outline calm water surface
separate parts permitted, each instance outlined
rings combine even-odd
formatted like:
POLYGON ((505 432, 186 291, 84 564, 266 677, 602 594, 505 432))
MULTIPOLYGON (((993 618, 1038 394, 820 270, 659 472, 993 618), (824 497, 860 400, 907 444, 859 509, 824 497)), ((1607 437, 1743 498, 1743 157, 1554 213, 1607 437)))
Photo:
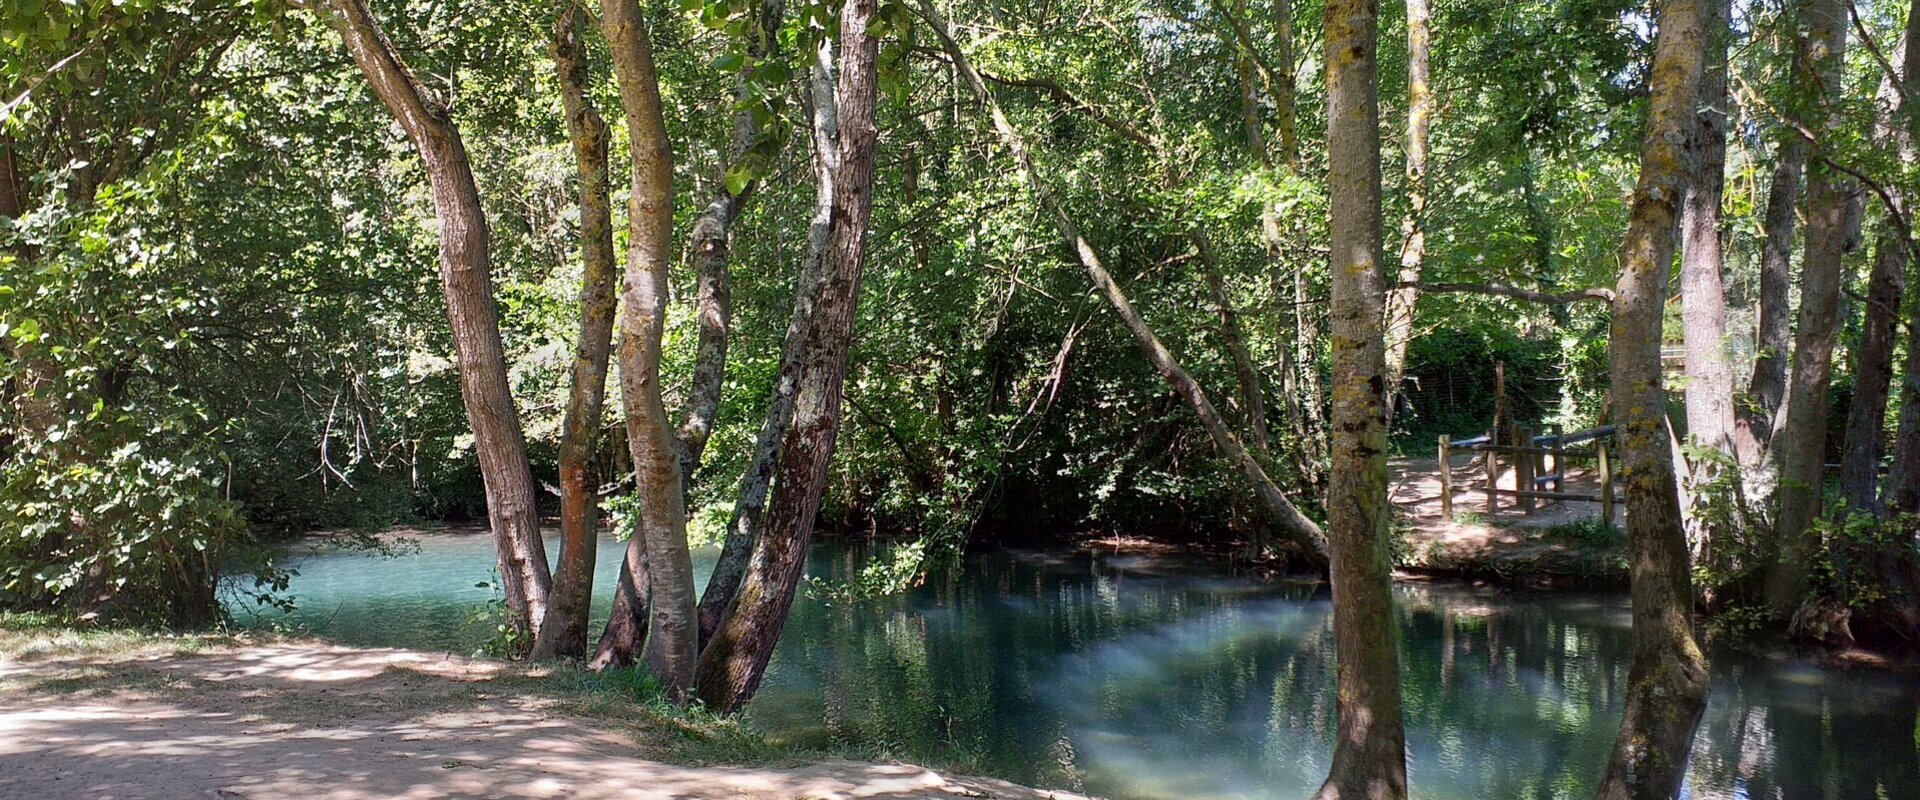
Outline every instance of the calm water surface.
MULTIPOLYGON (((838 608, 801 598, 748 722, 773 738, 877 745, 902 755, 935 754, 968 761, 1001 778, 1117 799, 1308 797, 1326 771, 1333 731, 1332 644, 1327 600, 1307 587, 1227 575, 1206 564, 1150 557, 1005 551, 981 555, 907 595, 838 608)), ((1625 596, 1518 593, 1448 586, 1402 585, 1398 592, 1413 795, 1434 800, 1588 798, 1611 745, 1628 668, 1629 622, 1625 596)), ((1724 656, 1715 659, 1713 694, 1693 755, 1688 795, 1697 800, 1920 800, 1920 691, 1913 676, 1821 670, 1793 660, 1765 661, 1724 656)), ((491 597, 492 548, 485 535, 427 535, 410 554, 389 558, 302 548, 295 557, 298 610, 289 615, 236 610, 241 619, 296 625, 351 644, 472 651, 487 633, 470 618, 491 597)), ((825 545, 815 549, 808 574, 831 579, 863 563, 855 549, 825 545)), ((611 586, 621 546, 609 540, 600 549, 600 586, 611 586)), ((696 552, 702 584, 715 552, 696 552)))

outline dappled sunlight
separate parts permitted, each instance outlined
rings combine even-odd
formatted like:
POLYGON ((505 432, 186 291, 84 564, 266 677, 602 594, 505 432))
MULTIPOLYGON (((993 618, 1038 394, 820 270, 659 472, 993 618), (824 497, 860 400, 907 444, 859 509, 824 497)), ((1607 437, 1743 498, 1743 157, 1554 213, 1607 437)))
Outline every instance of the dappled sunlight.
POLYGON ((0 698, 0 797, 111 797, 120 800, 172 800, 185 797, 312 798, 319 800, 387 800, 391 798, 847 798, 1048 797, 995 781, 953 778, 917 767, 832 761, 796 769, 674 766, 647 759, 627 738, 579 719, 526 710, 513 702, 468 699, 456 708, 419 708, 418 688, 456 688, 477 671, 469 662, 397 652, 288 643, 147 661, 141 668, 186 676, 246 692, 183 692, 167 700, 125 698, 115 702, 19 692, 0 698))

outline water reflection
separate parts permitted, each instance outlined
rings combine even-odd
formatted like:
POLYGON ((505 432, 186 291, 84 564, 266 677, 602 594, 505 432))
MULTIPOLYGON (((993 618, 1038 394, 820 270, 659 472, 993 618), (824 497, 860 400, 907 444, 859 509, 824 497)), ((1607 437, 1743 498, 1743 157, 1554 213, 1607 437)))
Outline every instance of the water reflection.
MULTIPOLYGON (((1223 575, 1213 566, 1165 559, 999 551, 978 557, 907 595, 838 608, 802 600, 748 720, 774 737, 859 744, 907 757, 937 755, 1008 779, 1120 798, 1305 797, 1325 774, 1333 731, 1333 648, 1326 597, 1307 586, 1223 575)), ((1588 798, 1611 744, 1628 667, 1629 623, 1625 597, 1505 592, 1441 585, 1398 587, 1412 791, 1420 798, 1588 798)), ((1920 798, 1919 696, 1910 678, 1722 656, 1716 659, 1713 693, 1693 758, 1688 795, 1696 800, 1900 800, 1920 798)), ((309 559, 297 584, 310 621, 329 615, 327 635, 367 644, 469 648, 479 632, 458 625, 491 561, 483 536, 425 539, 421 555, 388 561, 334 555, 309 559)), ((857 549, 820 548, 808 568, 811 576, 845 576, 862 562, 857 549)))

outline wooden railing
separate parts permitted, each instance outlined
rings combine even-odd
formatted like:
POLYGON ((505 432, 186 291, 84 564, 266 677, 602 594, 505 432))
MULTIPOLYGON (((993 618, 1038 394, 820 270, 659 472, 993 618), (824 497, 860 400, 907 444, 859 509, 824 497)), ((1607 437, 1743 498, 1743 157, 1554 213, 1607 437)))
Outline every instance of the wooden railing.
POLYGON ((1499 497, 1504 495, 1512 498, 1518 508, 1528 515, 1536 511, 1536 502, 1596 502, 1602 504, 1603 519, 1612 520, 1615 498, 1609 443, 1616 429, 1612 425, 1570 433, 1535 436, 1528 427, 1516 426, 1512 445, 1497 444, 1496 430, 1475 438, 1452 440, 1442 434, 1438 442, 1438 465, 1442 517, 1453 520, 1453 475, 1452 458, 1454 451, 1463 450, 1479 455, 1484 463, 1487 512, 1490 517, 1499 511, 1499 497), (1596 461, 1600 485, 1598 493, 1566 492, 1567 463, 1569 459, 1591 459, 1596 461), (1514 489, 1499 488, 1500 459, 1503 455, 1511 457, 1515 473, 1514 489), (1592 445, 1584 448, 1569 447, 1588 443, 1592 445))

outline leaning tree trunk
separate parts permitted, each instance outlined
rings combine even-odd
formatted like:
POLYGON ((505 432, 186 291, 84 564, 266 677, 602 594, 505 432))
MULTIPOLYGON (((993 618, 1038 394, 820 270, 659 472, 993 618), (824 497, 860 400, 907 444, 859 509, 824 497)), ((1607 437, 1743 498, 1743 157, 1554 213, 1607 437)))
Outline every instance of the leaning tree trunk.
MULTIPOLYGON (((1811 142, 1800 300, 1785 408, 1776 417, 1772 441, 1779 465, 1776 520, 1777 558, 1765 581, 1768 603, 1782 618, 1792 614, 1798 604, 1813 545, 1809 531, 1820 510, 1824 473, 1829 390, 1845 256, 1852 238, 1848 221, 1857 187, 1826 163, 1823 142, 1811 142)), ((1812 0, 1803 7, 1801 24, 1807 35, 1806 67, 1798 82, 1806 97, 1817 98, 1811 129, 1826 134, 1838 134, 1835 109, 1841 93, 1848 20, 1844 0, 1812 0)))
POLYGON ((688 546, 678 442, 668 420, 660 385, 661 346, 668 300, 668 259, 672 229, 672 162, 649 35, 635 0, 601 0, 601 29, 609 45, 632 150, 632 185, 629 198, 629 241, 622 299, 620 357, 622 398, 639 502, 635 531, 627 551, 627 570, 647 577, 648 624, 643 661, 669 697, 683 699, 693 682, 699 644, 693 572, 688 546))
POLYGON ((1611 332, 1611 408, 1619 433, 1626 504, 1632 614, 1632 656, 1621 726, 1596 796, 1602 800, 1669 800, 1678 796, 1692 742, 1708 691, 1706 660, 1693 635, 1690 566, 1669 434, 1660 354, 1667 275, 1673 256, 1679 205, 1689 178, 1683 143, 1696 126, 1695 103, 1701 78, 1709 0, 1664 0, 1659 9, 1647 128, 1642 148, 1641 168, 1623 248, 1611 332))
POLYGON ((1325 16, 1332 359, 1331 464, 1327 506, 1338 689, 1336 742, 1329 774, 1315 800, 1393 800, 1407 797, 1404 723, 1387 538, 1391 517, 1387 494, 1384 325, 1380 143, 1377 85, 1378 0, 1329 0, 1325 16))
POLYGON ((1402 223, 1403 240, 1397 284, 1387 294, 1385 317, 1387 414, 1390 421, 1401 398, 1408 350, 1411 342, 1420 281, 1425 261, 1428 176, 1429 136, 1435 101, 1430 85, 1431 10, 1428 0, 1406 0, 1408 55, 1408 105, 1406 155, 1407 214, 1402 223))
MULTIPOLYGON (((730 158, 722 164, 715 195, 696 220, 690 236, 690 257, 698 285, 694 302, 699 331, 693 374, 678 435, 682 477, 690 486, 713 429, 722 394, 731 321, 731 296, 728 269, 731 229, 759 183, 752 177, 737 183, 729 179, 737 170, 750 177, 766 169, 765 157, 754 153, 762 134, 750 104, 754 102, 748 66, 743 66, 737 80, 730 158)), ((762 60, 770 55, 783 20, 783 0, 762 0, 755 14, 748 50, 750 60, 762 60)))
POLYGON ((598 504, 590 467, 602 415, 616 307, 615 294, 616 278, 608 181, 609 132, 606 124, 587 96, 587 73, 582 56, 578 7, 570 0, 563 5, 555 24, 550 50, 555 65, 566 125, 575 158, 579 189, 582 283, 579 296, 580 324, 558 453, 561 501, 561 549, 548 616, 531 654, 536 658, 578 658, 586 655, 597 542, 598 504))
POLYGON ((443 103, 428 94, 396 52, 361 0, 330 0, 324 17, 339 34, 375 93, 401 125, 420 154, 427 171, 440 227, 440 266, 448 317, 454 340, 463 396, 487 497, 489 518, 498 554, 500 579, 510 620, 523 646, 533 643, 546 616, 551 577, 538 522, 535 491, 521 427, 511 392, 492 292, 489 231, 464 144, 443 103))
POLYGON ((783 436, 770 504, 747 571, 728 611, 700 658, 698 693, 709 708, 733 712, 754 695, 787 619, 804 566, 841 419, 846 359, 850 346, 871 215, 877 104, 877 40, 867 31, 876 11, 876 0, 846 0, 841 13, 839 39, 841 66, 836 83, 839 158, 833 173, 833 203, 829 241, 809 327, 796 353, 799 369, 792 419, 783 436))
MULTIPOLYGON (((1875 262, 1869 279, 1863 329, 1856 352, 1855 389, 1846 423, 1841 476, 1842 496, 1853 509, 1876 514, 1882 510, 1878 473, 1884 450, 1884 431, 1900 312, 1905 290, 1911 231, 1902 228, 1902 220, 1889 214, 1876 245, 1875 262)), ((1914 110, 1904 99, 1920 89, 1915 73, 1920 67, 1920 49, 1913 40, 1920 29, 1920 0, 1910 5, 1906 25, 1894 56, 1899 74, 1885 76, 1879 92, 1882 114, 1876 125, 1876 139, 1899 153, 1906 164, 1916 157, 1909 114, 1914 110)), ((1888 192, 1904 208, 1904 198, 1896 186, 1888 192)))
POLYGON ((784 341, 783 353, 762 425, 757 435, 749 467, 741 477, 737 497, 720 554, 698 605, 702 641, 712 637, 738 590, 754 548, 787 428, 791 423, 800 370, 801 347, 811 326, 831 232, 835 172, 839 162, 837 106, 831 41, 822 43, 816 52, 816 62, 811 72, 812 136, 815 154, 816 203, 808 234, 808 249, 796 283, 794 304, 784 341))
POLYGON ((986 106, 995 129, 1015 159, 1018 170, 1064 240, 1073 249, 1095 290, 1113 307, 1157 371, 1195 413, 1222 454, 1240 470, 1258 494, 1267 513, 1299 551, 1300 558, 1317 567, 1326 564, 1326 541, 1318 525, 1301 513, 1281 491, 1216 410, 1202 387, 1182 366, 1135 309, 1103 265, 1100 258, 1036 168, 1022 135, 1014 128, 930 1, 918 0, 922 14, 948 54, 956 72, 965 80, 980 103, 986 106))

